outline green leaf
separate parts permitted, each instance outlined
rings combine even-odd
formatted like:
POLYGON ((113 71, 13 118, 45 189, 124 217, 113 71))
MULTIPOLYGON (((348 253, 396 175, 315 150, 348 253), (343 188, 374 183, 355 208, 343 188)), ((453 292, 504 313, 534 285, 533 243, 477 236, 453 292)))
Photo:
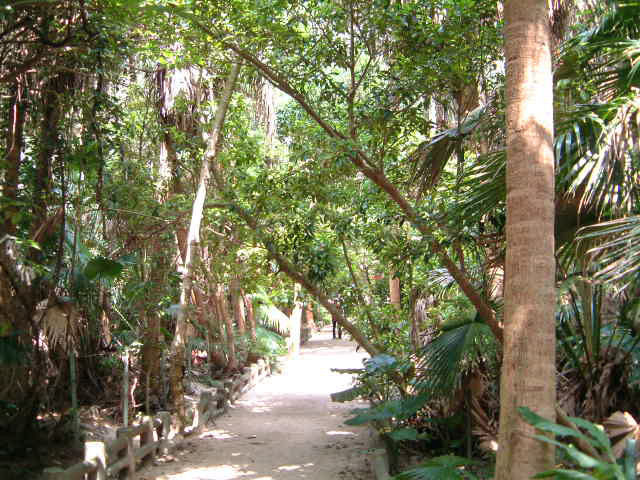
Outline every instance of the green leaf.
POLYGON ((628 439, 625 448, 624 455, 622 460, 622 464, 623 472, 625 480, 635 480, 637 477, 637 450, 636 445, 637 441, 634 439, 628 439))
POLYGON ((356 386, 346 390, 330 394, 330 397, 333 402, 346 402, 351 401, 357 398, 363 394, 367 390, 363 387, 356 386))
POLYGON ((606 467, 606 463, 596 459, 578 450, 575 446, 571 445, 564 445, 563 447, 564 451, 568 454, 573 461, 577 463, 580 467, 589 469, 598 467, 599 468, 606 467))
POLYGON ((533 478, 547 478, 554 477, 561 480, 598 480, 598 478, 585 473, 573 470, 559 469, 555 469, 535 475, 533 478))
POLYGON ((592 437, 594 441, 590 442, 595 444, 606 451, 611 449, 611 445, 610 440, 602 428, 590 422, 580 418, 574 417, 570 417, 570 420, 578 426, 587 430, 592 437))
POLYGON ((574 429, 559 425, 540 416, 535 413, 527 407, 519 407, 517 410, 524 419, 530 424, 539 430, 555 434, 561 436, 579 437, 588 440, 588 438, 580 432, 574 429))
POLYGON ((394 480, 454 480, 468 478, 475 478, 468 472, 460 468, 462 467, 475 464, 472 460, 452 455, 447 455, 430 459, 418 466, 393 477, 394 480))
POLYGON ((125 266, 119 262, 103 257, 95 257, 88 262, 84 269, 84 273, 88 279, 92 280, 98 277, 113 279, 117 278, 122 272, 125 266))
POLYGON ((390 355, 386 354, 382 354, 374 356, 365 362, 365 370, 369 373, 375 373, 381 371, 386 372, 390 370, 395 368, 398 362, 396 358, 390 355))
POLYGON ((419 439, 419 434, 416 429, 412 428, 401 428, 403 429, 396 430, 388 434, 389 438, 396 442, 405 441, 415 441, 419 439))

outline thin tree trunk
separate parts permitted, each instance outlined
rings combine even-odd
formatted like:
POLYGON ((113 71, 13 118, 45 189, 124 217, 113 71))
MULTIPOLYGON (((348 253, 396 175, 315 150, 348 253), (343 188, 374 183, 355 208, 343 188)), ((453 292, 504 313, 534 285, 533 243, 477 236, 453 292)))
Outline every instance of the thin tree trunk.
POLYGON ((180 302, 170 354, 171 368, 170 378, 173 404, 179 419, 179 427, 181 428, 186 420, 186 410, 184 400, 184 390, 182 382, 186 357, 186 332, 187 328, 186 307, 191 294, 193 266, 192 258, 196 245, 199 241, 199 231, 202 218, 207 186, 211 171, 211 167, 215 162, 218 152, 218 142, 228 107, 235 85, 240 65, 234 63, 228 76, 216 114, 214 121, 212 133, 209 138, 207 151, 202 163, 198 187, 192 209, 191 220, 188 233, 182 283, 180 297, 180 302))
POLYGON ((389 289, 390 303, 393 307, 397 309, 401 309, 400 279, 395 276, 395 271, 390 269, 389 276, 389 289))
MULTIPOLYGON (((358 300, 362 303, 362 307, 365 311, 374 339, 374 342, 380 340, 380 334, 378 326, 371 315, 370 306, 370 302, 367 302, 364 294, 357 277, 351 261, 349 257, 346 242, 342 238, 341 243, 344 257, 355 289, 358 300)), ((313 313, 310 311, 312 321, 313 323, 313 313)))
POLYGON ((293 309, 289 316, 290 322, 289 321, 290 328, 288 340, 289 346, 289 354, 292 356, 296 356, 300 354, 302 320, 303 306, 300 300, 300 295, 301 285, 297 282, 294 286, 294 292, 293 309))
POLYGON ((36 158, 36 173, 34 181, 33 209, 34 217, 34 229, 38 229, 46 217, 46 212, 49 194, 51 186, 51 161, 57 144, 58 136, 59 106, 59 93, 57 90, 59 79, 53 78, 44 85, 44 95, 43 102, 39 153, 36 158))
POLYGON ((231 281, 230 287, 231 291, 233 310, 234 320, 238 330, 238 335, 243 338, 246 332, 245 319, 245 312, 243 299, 241 293, 241 287, 239 277, 234 277, 231 281))
POLYGON ((218 308, 219 316, 224 324, 225 325, 227 349, 227 365, 225 370, 228 372, 234 372, 238 370, 238 365, 235 344, 235 337, 232 317, 229 313, 228 305, 223 284, 218 284, 216 291, 216 300, 218 308))
POLYGON ((13 87, 13 95, 9 115, 9 126, 7 138, 7 153, 5 159, 6 166, 2 191, 2 195, 6 206, 3 213, 2 224, 2 230, 0 230, 0 237, 6 234, 14 235, 16 231, 13 215, 19 210, 16 204, 21 156, 23 145, 23 134, 25 115, 22 94, 22 85, 20 76, 13 87))
POLYGON ((153 288, 140 305, 141 315, 145 320, 144 341, 142 348, 142 370, 144 376, 141 380, 145 383, 145 404, 151 405, 153 399, 159 404, 163 396, 159 373, 161 367, 162 347, 161 320, 160 315, 155 306, 159 303, 169 266, 166 261, 166 257, 162 255, 161 246, 158 242, 154 242, 152 249, 155 254, 149 259, 153 266, 148 279, 153 288))
MULTIPOLYGON (((387 194, 403 213, 405 217, 423 236, 428 242, 428 246, 447 270, 476 309, 480 317, 487 323, 498 340, 502 342, 502 326, 496 317, 495 312, 487 301, 474 286, 468 277, 453 261, 443 245, 434 238, 434 229, 428 225, 425 219, 411 205, 407 199, 385 175, 383 171, 376 167, 364 151, 356 148, 350 158, 351 162, 368 178, 387 194)), ((231 43, 224 43, 228 48, 253 65, 278 88, 292 97, 330 137, 346 141, 347 136, 333 128, 310 104, 305 96, 290 85, 288 80, 252 54, 231 43)), ((205 25, 199 24, 199 28, 214 35, 205 25)))
MULTIPOLYGON (((267 250, 271 258, 277 263, 280 268, 290 279, 304 287, 306 291, 313 295, 316 299, 331 315, 333 320, 335 321, 349 332, 354 340, 372 356, 378 355, 380 353, 377 347, 371 343, 367 337, 354 325, 345 317, 337 306, 332 303, 328 296, 305 275, 297 269, 295 265, 277 251, 271 240, 266 237, 257 222, 255 218, 246 211, 240 205, 233 204, 232 207, 234 212, 242 218, 251 229, 267 250)), ((229 209, 230 204, 220 205, 229 209)))
POLYGON ((242 297, 246 307, 247 317, 247 323, 249 327, 249 333, 251 341, 254 342, 256 341, 256 324, 252 301, 250 297, 242 292, 242 297))
POLYGON ((551 445, 536 440, 534 428, 524 422, 517 412, 518 407, 528 407, 547 419, 555 419, 555 317, 554 203, 553 100, 548 3, 544 0, 508 0, 505 6, 505 42, 507 65, 507 246, 506 255, 504 348, 501 382, 499 448, 497 457, 496 480, 523 480, 552 467, 554 463, 554 450, 551 445))

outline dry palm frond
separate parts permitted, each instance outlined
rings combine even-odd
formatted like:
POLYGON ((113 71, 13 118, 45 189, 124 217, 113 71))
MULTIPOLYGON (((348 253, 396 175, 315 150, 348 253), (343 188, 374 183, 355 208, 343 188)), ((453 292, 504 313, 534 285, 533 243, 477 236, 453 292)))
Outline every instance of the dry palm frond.
POLYGON ((418 194, 422 195, 425 191, 434 187, 438 182, 446 164, 462 143, 466 137, 472 133, 480 123, 487 109, 487 105, 474 109, 458 127, 443 131, 434 136, 431 140, 421 143, 409 157, 409 161, 414 165, 414 180, 418 187, 418 194))
POLYGON ((498 429, 496 421, 490 418, 489 416, 476 398, 472 397, 470 403, 470 408, 473 424, 472 433, 480 440, 479 444, 479 448, 485 451, 497 451, 498 445, 497 439, 498 435, 498 429))
POLYGON ((612 449, 616 458, 621 458, 624 452, 628 440, 633 439, 638 440, 640 437, 640 427, 632 416, 628 412, 624 412, 617 411, 604 421, 603 424, 608 435, 612 442, 612 449))
POLYGON ((40 317, 42 330, 47 342, 49 349, 54 349, 57 345, 66 352, 70 352, 75 349, 79 342, 82 333, 81 316, 71 302, 63 302, 45 308, 40 317))

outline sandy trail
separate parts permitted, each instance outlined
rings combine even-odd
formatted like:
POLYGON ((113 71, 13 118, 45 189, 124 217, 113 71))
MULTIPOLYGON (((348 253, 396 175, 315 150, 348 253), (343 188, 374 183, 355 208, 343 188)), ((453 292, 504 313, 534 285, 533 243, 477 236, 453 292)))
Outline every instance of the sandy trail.
POLYGON ((314 336, 303 348, 299 357, 287 361, 281 374, 268 377, 244 396, 198 438, 190 439, 185 448, 175 454, 176 461, 147 468, 140 475, 141 480, 280 480, 299 479, 322 480, 367 480, 372 478, 364 452, 370 443, 366 428, 345 426, 342 422, 349 417, 349 411, 360 405, 356 402, 342 404, 330 402, 329 394, 348 388, 351 384, 351 376, 331 372, 330 368, 348 368, 361 367, 365 354, 355 351, 355 344, 346 340, 331 340, 331 331, 325 329, 314 336))

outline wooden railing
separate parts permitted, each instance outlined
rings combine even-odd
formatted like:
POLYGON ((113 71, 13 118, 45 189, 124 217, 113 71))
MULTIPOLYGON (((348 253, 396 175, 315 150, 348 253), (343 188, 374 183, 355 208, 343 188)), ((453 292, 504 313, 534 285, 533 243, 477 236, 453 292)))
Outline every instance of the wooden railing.
MULTIPOLYGON (((116 439, 110 442, 85 442, 85 460, 64 470, 56 467, 44 469, 42 480, 105 480, 109 478, 132 480, 136 479, 136 471, 149 462, 158 454, 166 454, 172 446, 169 436, 171 431, 171 416, 169 412, 159 412, 156 416, 144 418, 140 424, 129 427, 119 428, 116 432, 116 439)), ((256 363, 243 369, 242 373, 224 381, 224 387, 213 392, 207 391, 202 392, 194 412, 192 425, 181 432, 185 437, 201 431, 209 421, 220 416, 227 410, 229 403, 233 403, 245 392, 250 389, 271 372, 272 363, 261 359, 256 363)))

